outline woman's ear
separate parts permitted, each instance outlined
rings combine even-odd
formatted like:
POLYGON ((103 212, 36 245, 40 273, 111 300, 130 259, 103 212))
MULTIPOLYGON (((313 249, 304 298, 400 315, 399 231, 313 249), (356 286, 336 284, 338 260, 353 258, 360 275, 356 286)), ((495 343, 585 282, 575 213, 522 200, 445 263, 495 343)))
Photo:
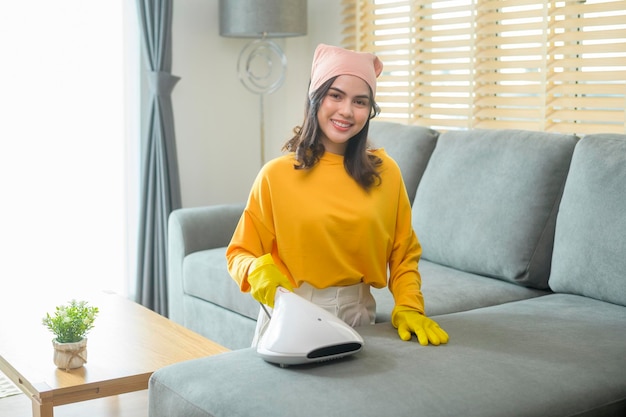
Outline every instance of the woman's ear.
POLYGON ((381 111, 380 108, 376 102, 372 100, 372 104, 370 114, 369 119, 372 119, 377 116, 380 112, 381 111))

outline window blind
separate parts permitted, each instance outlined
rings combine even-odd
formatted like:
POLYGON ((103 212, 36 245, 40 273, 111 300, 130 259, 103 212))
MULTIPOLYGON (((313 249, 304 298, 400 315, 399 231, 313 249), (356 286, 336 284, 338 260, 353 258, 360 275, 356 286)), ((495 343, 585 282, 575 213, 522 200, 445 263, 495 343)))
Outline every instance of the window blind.
POLYGON ((510 0, 453 0, 437 1, 383 0, 344 0, 344 47, 377 54, 386 65, 380 77, 376 100, 383 109, 379 118, 431 127, 442 130, 472 128, 516 128, 582 134, 594 132, 626 133, 626 1, 587 0, 565 1, 510 0))

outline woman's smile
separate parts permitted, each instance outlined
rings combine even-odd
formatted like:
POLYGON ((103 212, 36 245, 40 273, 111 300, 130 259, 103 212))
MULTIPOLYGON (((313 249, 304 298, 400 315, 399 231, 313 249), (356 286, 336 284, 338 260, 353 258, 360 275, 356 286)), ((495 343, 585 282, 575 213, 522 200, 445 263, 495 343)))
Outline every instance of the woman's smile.
POLYGON ((338 129, 343 130, 348 130, 352 125, 351 123, 343 121, 340 121, 335 119, 331 119, 331 121, 338 129))

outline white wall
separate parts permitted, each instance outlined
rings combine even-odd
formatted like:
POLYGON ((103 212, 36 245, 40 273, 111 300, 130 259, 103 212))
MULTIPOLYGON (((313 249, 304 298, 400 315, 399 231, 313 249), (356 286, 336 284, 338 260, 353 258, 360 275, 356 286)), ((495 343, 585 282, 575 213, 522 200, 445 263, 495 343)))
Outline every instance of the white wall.
MULTIPOLYGON (((255 176, 260 167, 260 111, 259 96, 248 91, 240 82, 237 75, 237 61, 240 51, 250 40, 219 37, 219 13, 217 0, 179 0, 174 2, 172 74, 181 77, 172 94, 183 205, 189 207, 245 201, 255 176)), ((341 40, 341 8, 338 0, 308 0, 308 36, 275 40, 282 48, 288 59, 287 77, 282 87, 277 91, 265 97, 265 122, 266 160, 279 155, 283 143, 289 139, 293 128, 302 122, 313 51, 318 43, 339 45, 341 40)))

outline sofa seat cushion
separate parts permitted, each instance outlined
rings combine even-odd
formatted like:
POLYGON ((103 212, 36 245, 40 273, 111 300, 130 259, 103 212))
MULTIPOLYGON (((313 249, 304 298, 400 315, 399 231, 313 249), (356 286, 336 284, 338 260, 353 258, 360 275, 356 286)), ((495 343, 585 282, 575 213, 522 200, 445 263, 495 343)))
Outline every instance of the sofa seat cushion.
POLYGON ((477 130, 468 131, 452 131, 444 133, 438 138, 437 144, 420 183, 413 208, 413 224, 423 248, 423 258, 442 265, 531 287, 546 289, 550 268, 551 251, 554 235, 554 227, 558 205, 577 138, 567 135, 515 130, 477 130))
POLYGON ((464 311, 522 300, 550 294, 548 291, 524 287, 507 282, 458 270, 423 260, 419 265, 422 281, 422 291, 424 295, 426 314, 432 316, 464 311))
POLYGON ((184 258, 183 265, 183 290, 186 294, 212 303, 250 318, 256 320, 260 308, 259 303, 252 298, 248 293, 242 293, 237 284, 228 273, 225 255, 226 247, 191 253, 184 258))
POLYGON ((549 282, 551 288, 555 291, 578 294, 626 306, 626 135, 610 134, 585 136, 576 146, 558 215, 551 276, 549 282))
POLYGON ((538 298, 438 317, 438 321, 452 336, 448 345, 422 347, 415 341, 403 342, 389 323, 359 328, 365 342, 363 351, 346 358, 320 364, 282 368, 265 362, 250 348, 177 364, 157 370, 149 381, 149 411, 151 417, 266 416, 416 416, 434 416, 497 417, 513 415, 522 416, 623 415, 626 410, 626 357, 624 353, 626 308, 574 295, 554 294, 538 298))
POLYGON ((188 328, 227 348, 233 350, 246 348, 250 347, 254 336, 256 325, 256 321, 246 316, 235 313, 218 305, 196 297, 186 295, 183 297, 184 313, 183 325, 188 328))
MULTIPOLYGON (((545 295, 550 292, 514 285, 510 283, 457 270, 423 260, 419 264, 422 281, 422 291, 424 295, 426 312, 428 316, 444 314, 478 308, 545 295)), ((187 295, 212 303, 252 319, 256 320, 259 310, 259 305, 249 294, 241 293, 237 285, 227 272, 225 258, 225 247, 192 253, 184 258, 184 290, 187 295), (209 286, 208 279, 212 281, 209 286)), ((394 306, 394 299, 388 288, 376 289, 372 288, 372 293, 377 302, 376 323, 390 322, 391 312, 394 306)))
MULTIPOLYGON (((547 295, 550 291, 528 288, 503 281, 461 271, 427 261, 422 259, 419 263, 419 268, 422 281, 422 288, 427 316, 439 315, 485 307, 547 295)), ((391 322, 391 312, 394 306, 394 299, 387 287, 380 289, 371 289, 377 304, 376 323, 391 322)))

